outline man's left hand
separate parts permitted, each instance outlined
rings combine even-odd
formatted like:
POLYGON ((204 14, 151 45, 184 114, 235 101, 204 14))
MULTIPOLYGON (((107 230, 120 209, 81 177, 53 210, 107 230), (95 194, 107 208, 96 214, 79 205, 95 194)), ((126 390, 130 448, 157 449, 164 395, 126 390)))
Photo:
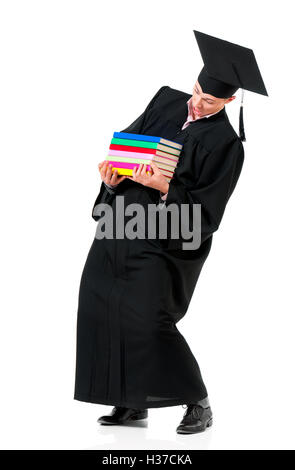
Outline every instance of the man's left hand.
POLYGON ((158 190, 163 193, 167 193, 169 188, 169 184, 165 177, 161 172, 157 165, 153 162, 151 162, 150 165, 152 169, 152 174, 150 175, 146 173, 146 169, 147 165, 145 164, 140 164, 138 168, 134 167, 132 177, 128 176, 126 177, 145 186, 153 188, 158 190))

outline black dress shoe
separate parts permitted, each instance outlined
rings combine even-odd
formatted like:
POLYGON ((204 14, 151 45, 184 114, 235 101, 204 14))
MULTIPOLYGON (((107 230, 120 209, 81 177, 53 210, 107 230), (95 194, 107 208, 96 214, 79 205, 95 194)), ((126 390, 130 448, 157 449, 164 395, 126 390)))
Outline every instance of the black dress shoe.
POLYGON ((206 407, 201 406, 196 404, 189 404, 182 420, 176 430, 179 434, 189 434, 201 432, 205 431, 209 427, 213 424, 213 420, 212 413, 210 406, 206 407))
POLYGON ((123 424, 127 422, 148 418, 148 409, 137 409, 122 407, 116 406, 118 407, 114 407, 110 414, 111 415, 105 415, 98 418, 97 422, 104 424, 123 424))

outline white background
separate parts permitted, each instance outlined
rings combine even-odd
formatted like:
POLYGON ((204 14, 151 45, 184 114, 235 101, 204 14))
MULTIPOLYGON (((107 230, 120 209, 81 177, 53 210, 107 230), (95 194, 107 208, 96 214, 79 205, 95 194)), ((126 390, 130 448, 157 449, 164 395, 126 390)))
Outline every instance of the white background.
MULTIPOLYGON (((0 1, 0 37, 1 263, 1 326, 0 335, 1 381, 0 416, 2 449, 294 449, 295 390, 294 369, 294 209, 294 87, 292 2, 184 1, 82 1, 49 0, 27 1, 0 1), (175 431, 185 411, 181 406, 149 409, 148 426, 102 427, 95 421, 99 416, 111 412, 111 407, 80 402, 73 400, 75 364, 76 316, 80 276, 97 226, 90 213, 101 183, 97 166, 105 157, 113 131, 127 127, 144 109, 159 88, 164 84, 189 93, 203 64, 192 29, 254 49, 270 97, 246 92, 244 114, 246 138, 244 168, 219 229, 214 236, 211 252, 204 266, 188 312, 178 325, 196 357, 207 387, 214 417, 214 427, 199 435, 178 436, 175 431)), ((226 106, 232 125, 238 132, 239 90, 236 100, 226 106)))

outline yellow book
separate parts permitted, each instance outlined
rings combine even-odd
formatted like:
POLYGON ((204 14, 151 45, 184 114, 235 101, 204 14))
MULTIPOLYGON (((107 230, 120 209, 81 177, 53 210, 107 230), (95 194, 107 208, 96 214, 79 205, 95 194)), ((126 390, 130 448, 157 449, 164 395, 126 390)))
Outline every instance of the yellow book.
MULTIPOLYGON (((123 168, 112 167, 112 172, 114 172, 117 168, 118 172, 118 175, 125 175, 132 176, 133 174, 133 169, 123 168)), ((145 172, 149 175, 151 175, 151 172, 149 171, 145 172)))

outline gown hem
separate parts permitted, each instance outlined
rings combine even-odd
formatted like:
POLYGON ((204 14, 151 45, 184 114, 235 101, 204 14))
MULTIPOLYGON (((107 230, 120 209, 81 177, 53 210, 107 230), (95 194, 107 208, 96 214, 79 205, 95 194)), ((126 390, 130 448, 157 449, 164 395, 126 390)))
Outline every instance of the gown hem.
POLYGON ((183 404, 196 403, 201 400, 202 400, 208 396, 207 394, 203 397, 198 398, 193 400, 194 399, 176 399, 148 402, 150 403, 139 403, 123 401, 119 402, 120 401, 101 399, 94 396, 75 394, 74 396, 74 400, 97 404, 101 404, 113 406, 118 406, 137 409, 141 409, 156 408, 174 406, 182 405, 183 404))

